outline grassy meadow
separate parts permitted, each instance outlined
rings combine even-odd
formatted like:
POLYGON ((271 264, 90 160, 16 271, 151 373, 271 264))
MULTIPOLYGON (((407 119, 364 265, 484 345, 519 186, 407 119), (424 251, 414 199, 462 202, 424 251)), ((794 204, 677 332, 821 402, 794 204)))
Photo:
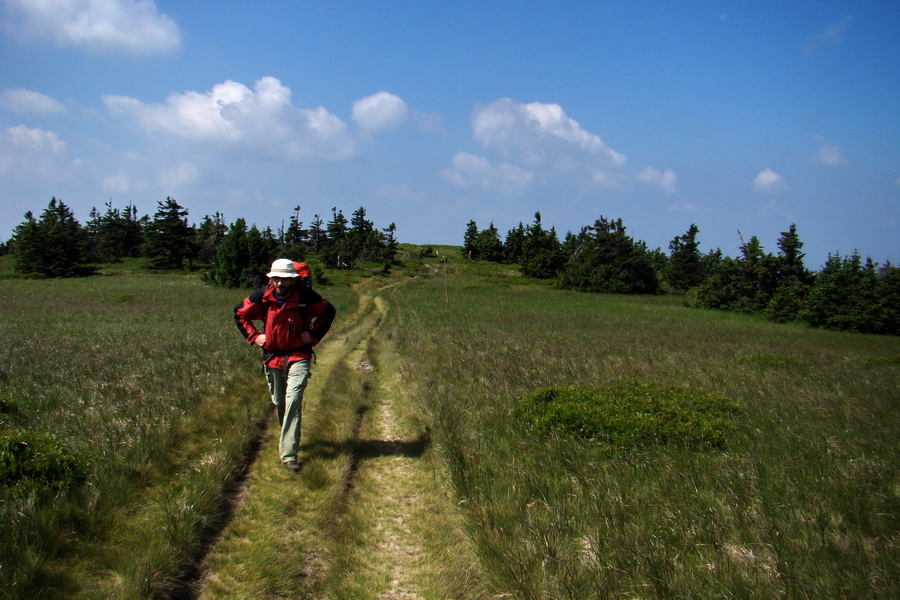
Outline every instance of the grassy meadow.
POLYGON ((493 593, 518 598, 896 598, 900 591, 900 339, 848 334, 771 323, 752 317, 684 308, 678 298, 587 295, 524 285, 507 268, 482 265, 480 274, 451 265, 449 276, 388 291, 395 319, 392 331, 403 360, 402 374, 443 455, 484 573, 493 593), (663 443, 608 444, 562 430, 539 433, 527 419, 518 418, 523 400, 542 387, 608 388, 622 382, 685 388, 731 400, 739 406, 723 444, 709 448, 663 443))
POLYGON ((65 281, 0 280, 0 432, 6 453, 38 449, 64 472, 36 459, 28 463, 32 479, 3 488, 0 498, 0 598, 195 598, 182 584, 195 571, 210 570, 201 598, 517 598, 896 598, 900 591, 900 339, 817 330, 739 315, 685 308, 680 298, 605 296, 557 291, 501 265, 468 262, 427 258, 393 277, 351 286, 336 275, 322 293, 339 308, 304 410, 305 470, 295 479, 257 447, 275 437, 256 350, 241 343, 230 310, 248 291, 207 287, 194 275, 143 275, 125 272, 65 281), (534 408, 549 388, 572 391, 579 404, 556 413, 534 408), (679 417, 688 403, 693 409, 672 437, 656 406, 679 417), (232 519, 226 498, 250 473, 244 499, 232 519), (708 400, 723 408, 711 439, 704 418, 708 400), (412 596, 401 591, 403 577, 423 577, 412 596), (386 596, 366 589, 392 579, 397 590, 386 596), (230 525, 211 549, 207 543, 226 520, 230 525), (604 411, 622 427, 607 430, 604 411), (580 428, 576 416, 599 417, 580 428))
MULTIPOLYGON (((227 509, 222 494, 237 483, 254 454, 262 425, 271 410, 262 381, 259 350, 246 346, 233 324, 232 309, 248 292, 203 286, 196 275, 145 275, 121 272, 92 278, 50 281, 5 279, 0 284, 0 431, 6 450, 32 450, 40 457, 46 446, 61 451, 77 467, 80 485, 36 487, 42 467, 39 458, 15 485, 4 485, 0 498, 0 598, 148 598, 173 596, 227 509), (36 440, 24 437, 26 432, 35 432, 36 440)), ((346 287, 328 295, 336 305, 353 304, 354 294, 346 287)))

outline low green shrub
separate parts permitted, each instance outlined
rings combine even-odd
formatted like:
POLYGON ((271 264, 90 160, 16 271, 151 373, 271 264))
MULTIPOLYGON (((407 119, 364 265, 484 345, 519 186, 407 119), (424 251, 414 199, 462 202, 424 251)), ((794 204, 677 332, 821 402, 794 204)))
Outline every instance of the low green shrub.
POLYGON ((764 367, 791 367, 801 365, 800 359, 795 357, 768 353, 745 354, 739 358, 740 362, 764 367))
POLYGON ((123 293, 108 295, 106 299, 108 302, 125 304, 133 302, 135 300, 135 296, 133 294, 123 293))
POLYGON ((40 496, 73 488, 84 482, 86 475, 86 470, 76 457, 69 453, 58 440, 49 435, 22 429, 0 429, 0 487, 13 491, 30 491, 40 496))
POLYGON ((26 418, 21 409, 17 401, 11 398, 0 389, 0 431, 4 427, 10 427, 19 424, 26 418))
POLYGON ((735 426, 732 420, 738 409, 737 403, 729 399, 693 388, 668 386, 651 383, 624 382, 605 388, 549 387, 536 390, 519 403, 516 412, 536 430, 543 433, 558 432, 573 434, 597 442, 620 446, 666 444, 695 448, 722 446, 735 426))
POLYGON ((864 361, 867 366, 894 365, 900 365, 900 356, 893 356, 891 357, 879 357, 869 358, 864 361))

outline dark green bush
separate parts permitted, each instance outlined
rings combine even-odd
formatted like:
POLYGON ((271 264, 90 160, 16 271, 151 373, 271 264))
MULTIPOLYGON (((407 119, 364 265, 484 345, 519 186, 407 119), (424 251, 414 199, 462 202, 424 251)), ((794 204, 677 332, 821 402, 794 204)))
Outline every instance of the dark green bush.
POLYGON ((21 491, 25 492, 29 491, 41 496, 54 493, 76 487, 85 481, 86 471, 76 458, 66 450, 58 440, 46 434, 19 429, 0 430, 0 487, 14 492, 21 491))
POLYGON ((539 432, 546 433, 555 431, 574 434, 593 441, 620 446, 666 444, 695 448, 723 446, 728 434, 736 428, 732 421, 738 407, 737 403, 729 399, 696 389, 685 387, 664 386, 659 384, 626 382, 606 388, 551 387, 539 389, 522 400, 517 409, 517 414, 539 432))
POLYGON ((796 357, 765 353, 750 354, 740 357, 740 362, 765 367, 796 367, 802 364, 800 360, 796 357))

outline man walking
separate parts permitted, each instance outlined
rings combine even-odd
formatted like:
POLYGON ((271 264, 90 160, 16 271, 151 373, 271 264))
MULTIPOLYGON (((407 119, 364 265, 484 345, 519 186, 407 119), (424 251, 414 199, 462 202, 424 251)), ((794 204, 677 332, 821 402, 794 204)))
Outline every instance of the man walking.
POLYGON ((287 259, 277 259, 272 263, 267 286, 259 288, 235 307, 234 316, 236 325, 249 344, 263 348, 263 361, 271 399, 276 406, 281 429, 280 446, 280 457, 286 468, 295 472, 300 470, 297 455, 301 432, 301 414, 303 394, 309 377, 310 360, 313 346, 317 345, 329 330, 336 313, 335 308, 311 288, 311 280, 307 266, 287 259), (263 333, 253 323, 258 320, 264 323, 263 333))

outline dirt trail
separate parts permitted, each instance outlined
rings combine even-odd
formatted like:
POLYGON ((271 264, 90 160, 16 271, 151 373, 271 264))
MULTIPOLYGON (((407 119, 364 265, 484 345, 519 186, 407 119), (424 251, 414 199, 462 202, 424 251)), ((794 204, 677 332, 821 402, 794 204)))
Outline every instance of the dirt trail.
POLYGON ((435 489, 435 464, 430 460, 430 438, 410 418, 409 398, 401 388, 390 344, 381 343, 381 323, 389 307, 379 295, 362 295, 357 310, 347 317, 337 333, 323 342, 313 380, 304 399, 304 437, 301 443, 301 473, 293 476, 270 459, 278 437, 271 426, 235 509, 235 517, 210 550, 195 598, 255 597, 260 598, 371 598, 381 600, 423 600, 438 596, 436 569, 447 570, 447 561, 434 561, 429 552, 458 534, 434 531, 456 512, 445 491, 435 489), (266 564, 258 555, 272 546, 272 561, 296 565, 296 573, 280 582, 266 580, 267 575, 249 566, 256 561, 266 564), (354 406, 339 408, 327 394, 340 378, 359 393, 354 406), (281 503, 288 508, 273 512, 273 504, 281 503))
MULTIPOLYGON (((397 413, 396 382, 383 369, 374 367, 361 349, 351 355, 357 371, 371 382, 370 408, 365 415, 360 441, 353 453, 366 473, 357 473, 357 479, 364 478, 368 493, 379 499, 371 504, 371 524, 374 535, 373 567, 389 583, 378 598, 413 600, 420 599, 415 573, 423 557, 423 541, 414 533, 412 524, 421 496, 418 487, 423 478, 417 463, 428 443, 427 436, 418 436, 405 425, 403 416, 397 413)), ((384 314, 385 306, 382 298, 374 298, 379 314, 384 314)))

